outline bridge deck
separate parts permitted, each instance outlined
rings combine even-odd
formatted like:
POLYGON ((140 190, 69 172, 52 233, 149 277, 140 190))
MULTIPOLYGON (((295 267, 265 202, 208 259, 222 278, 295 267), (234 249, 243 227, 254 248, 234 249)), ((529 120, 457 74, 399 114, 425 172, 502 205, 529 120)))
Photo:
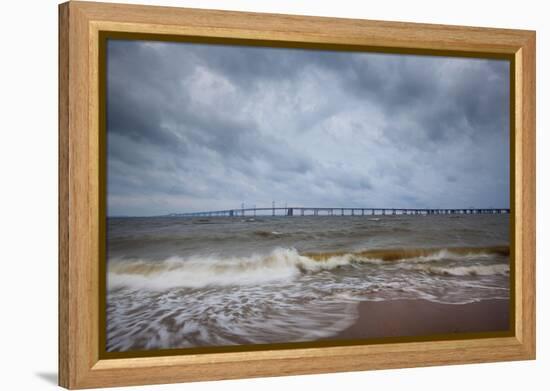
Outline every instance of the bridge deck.
POLYGON ((181 217, 211 217, 215 216, 226 217, 232 217, 255 216, 259 213, 264 213, 263 216, 285 216, 289 217, 294 216, 356 216, 389 215, 434 215, 457 214, 510 214, 510 208, 458 208, 454 209, 442 208, 376 208, 316 207, 265 207, 263 208, 247 208, 181 213, 176 213, 170 214, 170 216, 181 217))

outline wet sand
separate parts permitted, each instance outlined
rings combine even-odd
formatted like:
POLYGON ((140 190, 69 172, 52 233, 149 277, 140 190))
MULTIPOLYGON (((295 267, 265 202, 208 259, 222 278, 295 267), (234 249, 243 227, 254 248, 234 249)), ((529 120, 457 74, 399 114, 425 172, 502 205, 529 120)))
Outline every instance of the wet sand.
POLYGON ((358 309, 358 318, 354 324, 333 337, 327 338, 331 340, 354 339, 364 339, 388 337, 409 337, 430 336, 440 334, 469 333, 495 331, 507 331, 509 327, 509 300, 485 300, 478 302, 466 304, 444 304, 432 302, 425 300, 394 300, 392 301, 368 302, 360 302, 358 309))

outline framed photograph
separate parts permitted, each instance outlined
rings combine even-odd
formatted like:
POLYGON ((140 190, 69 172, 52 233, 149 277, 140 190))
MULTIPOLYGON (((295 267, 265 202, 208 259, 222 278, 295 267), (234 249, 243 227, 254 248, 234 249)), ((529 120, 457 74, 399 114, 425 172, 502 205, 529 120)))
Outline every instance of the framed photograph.
POLYGON ((535 359, 535 32, 528 31, 80 2, 68 2, 59 6, 59 193, 59 383, 68 389, 530 359, 535 359))

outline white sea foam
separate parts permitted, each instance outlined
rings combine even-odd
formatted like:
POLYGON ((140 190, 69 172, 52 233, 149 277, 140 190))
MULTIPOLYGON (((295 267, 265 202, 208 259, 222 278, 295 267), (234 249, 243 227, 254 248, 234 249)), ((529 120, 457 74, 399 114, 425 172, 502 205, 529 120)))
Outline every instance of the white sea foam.
POLYGON ((466 266, 444 267, 430 266, 424 267, 420 267, 419 270, 423 270, 429 273, 434 274, 440 275, 461 276, 479 276, 502 275, 509 275, 509 266, 505 264, 494 264, 492 265, 478 265, 466 266))

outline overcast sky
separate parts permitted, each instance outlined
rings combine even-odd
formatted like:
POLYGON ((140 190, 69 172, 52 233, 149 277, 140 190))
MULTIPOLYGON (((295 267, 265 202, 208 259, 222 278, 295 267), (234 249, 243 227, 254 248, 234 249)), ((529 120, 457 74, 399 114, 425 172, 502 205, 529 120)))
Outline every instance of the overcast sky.
POLYGON ((110 41, 107 56, 107 135, 108 215, 156 215, 177 212, 240 208, 242 201, 247 206, 270 206, 273 200, 278 206, 409 207, 443 208, 480 207, 509 207, 509 65, 507 61, 424 56, 398 55, 135 41, 110 41))

